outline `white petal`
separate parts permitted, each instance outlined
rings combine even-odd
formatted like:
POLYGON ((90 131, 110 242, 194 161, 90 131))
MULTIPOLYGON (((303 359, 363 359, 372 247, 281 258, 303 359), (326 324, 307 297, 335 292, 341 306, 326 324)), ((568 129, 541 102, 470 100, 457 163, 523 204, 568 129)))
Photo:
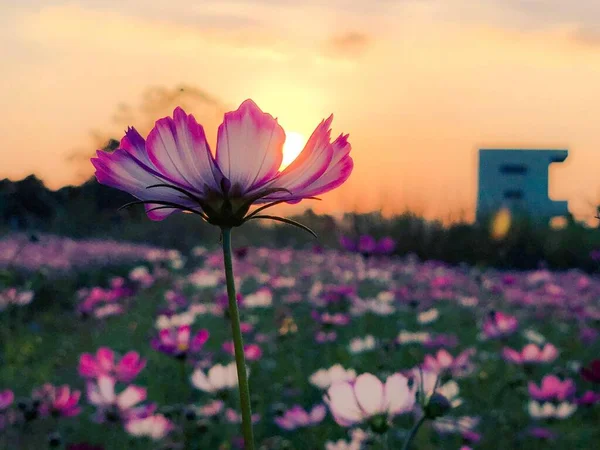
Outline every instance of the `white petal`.
POLYGON ((385 406, 384 401, 385 399, 383 385, 381 381, 372 374, 367 373, 359 376, 356 380, 354 386, 354 392, 357 401, 360 407, 368 416, 372 416, 384 412, 385 406))

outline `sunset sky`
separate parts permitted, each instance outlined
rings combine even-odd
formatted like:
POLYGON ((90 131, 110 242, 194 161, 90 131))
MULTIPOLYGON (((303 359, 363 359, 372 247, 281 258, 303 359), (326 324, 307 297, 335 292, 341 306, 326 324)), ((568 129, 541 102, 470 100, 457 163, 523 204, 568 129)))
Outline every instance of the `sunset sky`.
MULTIPOLYGON (((286 130, 307 137, 322 118, 334 112, 333 133, 349 132, 356 169, 345 187, 324 196, 316 210, 335 213, 357 209, 362 211, 382 208, 388 214, 409 208, 427 217, 474 216, 478 147, 569 148, 568 160, 551 171, 550 196, 570 201, 570 210, 581 219, 590 219, 600 199, 600 2, 596 0, 377 0, 354 1, 278 0, 79 0, 10 0, 0 3, 0 138, 0 178, 18 179, 33 172, 53 188, 80 181, 93 170, 69 159, 73 152, 91 153, 97 145, 90 132, 95 129, 119 138, 124 127, 111 120, 120 104, 138 105, 148 86, 171 88, 183 84, 204 91, 227 110, 236 108, 243 99, 253 98, 263 110, 275 115, 286 130)), ((207 116, 205 123, 209 137, 215 134, 219 121, 207 116)), ((191 110, 202 123, 203 112, 191 110)))

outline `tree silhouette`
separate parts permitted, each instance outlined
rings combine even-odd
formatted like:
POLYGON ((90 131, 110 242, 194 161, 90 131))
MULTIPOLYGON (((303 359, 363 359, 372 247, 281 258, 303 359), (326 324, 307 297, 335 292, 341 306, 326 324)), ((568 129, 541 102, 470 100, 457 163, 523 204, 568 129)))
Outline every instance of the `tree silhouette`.
POLYGON ((151 86, 143 92, 140 103, 133 106, 126 103, 122 103, 118 105, 111 119, 112 126, 108 130, 91 129, 91 143, 87 147, 74 149, 68 156, 68 161, 76 165, 81 181, 88 179, 93 171, 89 159, 97 149, 101 149, 111 151, 116 149, 125 129, 129 126, 134 126, 144 137, 148 134, 157 119, 171 115, 175 107, 180 106, 187 112, 193 114, 199 123, 204 126, 209 143, 215 142, 217 128, 221 121, 226 110, 226 106, 216 97, 199 88, 184 84, 170 88, 159 86, 151 86))

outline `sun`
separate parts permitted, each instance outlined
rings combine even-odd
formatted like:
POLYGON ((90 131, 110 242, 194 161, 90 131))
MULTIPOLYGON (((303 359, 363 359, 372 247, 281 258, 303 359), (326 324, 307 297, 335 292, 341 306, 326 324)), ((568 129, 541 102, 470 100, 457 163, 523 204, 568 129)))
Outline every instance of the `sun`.
POLYGON ((306 142, 305 136, 297 132, 291 131, 286 133, 286 138, 285 142, 283 146, 283 158, 280 170, 284 169, 295 160, 302 150, 306 142))

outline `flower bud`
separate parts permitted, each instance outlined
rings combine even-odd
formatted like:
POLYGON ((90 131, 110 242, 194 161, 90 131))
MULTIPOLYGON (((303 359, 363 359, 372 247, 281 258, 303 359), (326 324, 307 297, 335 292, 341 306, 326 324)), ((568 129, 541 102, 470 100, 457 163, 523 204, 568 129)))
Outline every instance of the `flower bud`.
POLYGON ((427 418, 433 420, 446 414, 452 407, 451 403, 447 398, 442 395, 438 393, 434 393, 425 407, 425 414, 427 418))

